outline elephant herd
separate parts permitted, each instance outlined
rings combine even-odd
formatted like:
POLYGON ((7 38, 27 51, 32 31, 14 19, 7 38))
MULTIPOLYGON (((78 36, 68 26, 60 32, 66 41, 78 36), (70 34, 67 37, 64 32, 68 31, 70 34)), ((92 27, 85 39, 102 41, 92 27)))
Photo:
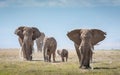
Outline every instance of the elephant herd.
MULTIPOLYGON (((51 62, 51 55, 54 55, 52 56, 53 58, 53 62, 55 62, 55 56, 56 52, 61 56, 61 59, 64 63, 65 59, 64 59, 65 57, 67 62, 68 56, 68 50, 65 49, 59 50, 56 51, 57 48, 57 42, 55 38, 53 37, 45 37, 45 35, 42 31, 41 33, 38 28, 34 27, 21 26, 19 27, 15 30, 15 33, 18 37, 19 42, 21 47, 20 52, 21 57, 25 60, 27 60, 31 61, 32 59, 32 53, 34 49, 33 47, 34 43, 35 40, 36 42, 38 52, 39 50, 41 53, 43 49, 43 51, 44 61, 47 62, 51 62)), ((76 29, 71 31, 66 34, 69 39, 74 42, 75 49, 79 60, 80 68, 84 69, 88 69, 92 68, 90 66, 90 61, 92 60, 92 56, 94 48, 94 44, 95 45, 101 41, 105 39, 105 37, 106 33, 101 30, 97 29, 76 29)))

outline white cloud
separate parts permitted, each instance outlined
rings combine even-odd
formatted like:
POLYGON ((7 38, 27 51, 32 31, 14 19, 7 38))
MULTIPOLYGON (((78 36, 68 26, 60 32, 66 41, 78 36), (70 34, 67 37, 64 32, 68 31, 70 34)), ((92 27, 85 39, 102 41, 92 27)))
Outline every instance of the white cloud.
POLYGON ((0 7, 89 7, 104 6, 120 6, 120 0, 0 0, 0 7))

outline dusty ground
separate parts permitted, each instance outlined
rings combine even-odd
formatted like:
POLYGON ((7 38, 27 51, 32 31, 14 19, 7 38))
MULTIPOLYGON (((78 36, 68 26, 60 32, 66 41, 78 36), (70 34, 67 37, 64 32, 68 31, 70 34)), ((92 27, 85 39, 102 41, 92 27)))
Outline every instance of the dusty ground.
MULTIPOLYGON (((112 61, 117 61, 115 60, 120 61, 119 57, 120 55, 120 50, 95 50, 93 56, 93 64, 94 62, 98 62, 101 61, 99 62, 104 61, 110 61, 112 64, 112 61)), ((22 60, 19 58, 19 49, 0 49, 0 60, 4 60, 3 59, 5 60, 16 61, 22 60)), ((75 50, 70 50, 69 52, 69 56, 68 61, 78 61, 78 60, 75 50)), ((40 61, 38 60, 42 61, 43 59, 43 53, 39 52, 33 52, 33 60, 35 60, 40 61)), ((56 61, 61 61, 61 60, 60 56, 56 54, 56 61)))
MULTIPOLYGON (((0 60, 4 60, 3 59, 5 60, 16 61, 21 61, 21 59, 19 57, 19 49, 0 49, 0 60)), ((33 52, 33 60, 39 61, 43 61, 43 53, 41 52, 33 52)), ((69 51, 69 56, 68 61, 72 61, 71 60, 72 59, 75 57, 75 60, 77 60, 76 52, 74 51, 69 51), (70 60, 69 60, 69 59, 70 59, 70 60)), ((60 56, 56 53, 56 61, 61 61, 61 60, 60 56)))

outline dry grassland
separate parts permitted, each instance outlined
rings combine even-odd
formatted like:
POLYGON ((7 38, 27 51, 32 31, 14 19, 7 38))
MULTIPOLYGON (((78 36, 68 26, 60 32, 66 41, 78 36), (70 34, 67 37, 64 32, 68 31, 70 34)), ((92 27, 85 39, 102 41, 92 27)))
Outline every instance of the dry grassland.
POLYGON ((56 55, 56 61, 55 63, 51 62, 52 63, 45 62, 43 61, 43 57, 42 53, 38 52, 34 52, 33 55, 33 61, 22 61, 19 57, 19 49, 0 49, 0 75, 120 75, 120 50, 98 50, 94 51, 93 60, 91 64, 91 66, 94 68, 90 70, 79 69, 79 64, 77 56, 75 50, 69 51, 69 57, 68 62, 61 62, 60 56, 56 55))

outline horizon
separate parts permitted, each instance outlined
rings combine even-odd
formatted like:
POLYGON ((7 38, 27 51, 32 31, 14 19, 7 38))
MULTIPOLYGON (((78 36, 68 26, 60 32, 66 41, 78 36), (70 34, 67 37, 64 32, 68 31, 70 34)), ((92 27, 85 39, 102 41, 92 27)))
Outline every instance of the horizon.
POLYGON ((46 36, 51 37, 55 37, 55 38, 57 41, 58 46, 56 47, 59 49, 67 48, 68 49, 74 49, 74 47, 73 43, 66 35, 67 32, 72 30, 75 29, 99 29, 107 33, 106 38, 97 45, 95 46, 95 50, 100 49, 108 49, 106 50, 115 49, 120 49, 120 35, 119 37, 120 29, 120 14, 119 16, 120 10, 120 0, 113 0, 115 1, 107 0, 106 1, 102 0, 96 1, 92 0, 88 1, 89 0, 1 0, 0 3, 0 26, 1 24, 0 30, 1 38, 0 36, 1 41, 0 45, 0 49, 3 48, 20 48, 20 46, 18 40, 18 36, 14 34, 15 29, 18 27, 23 25, 33 27, 37 27, 40 31, 45 33, 46 36))

